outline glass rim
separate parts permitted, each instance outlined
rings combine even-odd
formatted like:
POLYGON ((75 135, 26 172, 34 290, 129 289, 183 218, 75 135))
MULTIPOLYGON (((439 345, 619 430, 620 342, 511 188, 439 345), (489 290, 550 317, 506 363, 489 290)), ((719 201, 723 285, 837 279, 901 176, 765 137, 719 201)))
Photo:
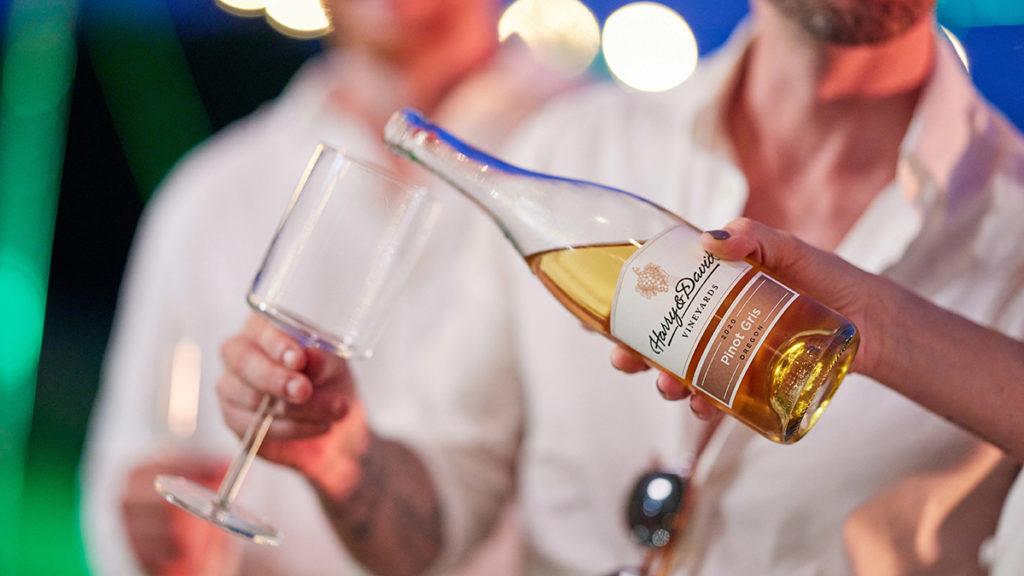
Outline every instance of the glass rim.
POLYGON ((334 146, 324 141, 319 141, 313 155, 318 157, 326 151, 336 154, 347 162, 356 166, 365 171, 387 180, 407 190, 429 192, 428 188, 421 184, 410 182, 390 168, 383 166, 364 157, 352 153, 345 149, 334 146))

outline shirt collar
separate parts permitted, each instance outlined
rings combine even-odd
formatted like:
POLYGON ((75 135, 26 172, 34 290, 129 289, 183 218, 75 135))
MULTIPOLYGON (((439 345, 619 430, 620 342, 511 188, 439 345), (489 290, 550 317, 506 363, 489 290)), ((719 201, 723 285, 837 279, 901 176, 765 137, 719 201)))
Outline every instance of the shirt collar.
POLYGON ((990 110, 976 91, 963 65, 943 34, 936 29, 936 62, 931 75, 923 88, 908 129, 900 148, 902 172, 911 179, 901 177, 901 184, 909 198, 923 204, 928 204, 943 198, 953 203, 977 187, 969 185, 969 178, 985 177, 983 167, 991 165, 992 157, 987 160, 983 156, 991 152, 987 135, 992 127, 990 110))
MULTIPOLYGON (((562 74, 540 64, 522 44, 505 42, 489 62, 450 90, 433 115, 453 132, 473 135, 475 145, 488 149, 497 148, 516 127, 544 102, 560 93, 574 89, 584 83, 581 78, 562 74)), ((332 94, 359 78, 374 77, 364 68, 371 65, 346 55, 343 50, 330 50, 304 64, 289 83, 281 98, 287 104, 277 108, 288 110, 287 124, 293 128, 313 131, 332 141, 355 137, 352 132, 379 144, 380 136, 368 132, 332 100, 332 94)), ((372 90, 386 90, 392 79, 378 77, 379 85, 366 87, 372 90)))
MULTIPOLYGON (((940 195, 959 192, 957 173, 963 166, 985 166, 990 162, 979 162, 979 155, 988 150, 987 146, 971 146, 992 126, 989 108, 982 101, 954 50, 936 25, 936 61, 934 69, 923 88, 908 129, 900 146, 900 166, 897 180, 909 200, 927 203, 938 199, 928 195, 927 190, 940 195)), ((750 22, 742 22, 726 44, 709 62, 703 79, 711 88, 693 123, 693 136, 696 143, 708 150, 732 160, 732 149, 722 118, 742 69, 744 58, 753 38, 750 22)))

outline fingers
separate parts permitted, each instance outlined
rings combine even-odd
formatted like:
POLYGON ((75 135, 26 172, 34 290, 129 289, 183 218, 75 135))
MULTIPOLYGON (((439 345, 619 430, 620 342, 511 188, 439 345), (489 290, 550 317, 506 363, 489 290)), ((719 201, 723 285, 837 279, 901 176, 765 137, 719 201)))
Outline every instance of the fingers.
POLYGON ((163 566, 174 561, 182 555, 182 548, 174 537, 164 531, 156 534, 148 532, 137 531, 128 526, 130 544, 138 561, 147 573, 156 574, 161 572, 163 566))
POLYGON ((693 394, 689 388, 670 374, 662 372, 657 377, 656 384, 659 391, 665 399, 673 401, 690 398, 690 407, 695 416, 703 420, 711 420, 721 417, 721 411, 709 400, 698 394, 693 394))
MULTIPOLYGON (((286 418, 275 418, 271 424, 266 437, 267 440, 291 440, 314 437, 324 434, 331 428, 332 422, 319 422, 305 421, 286 418)), ((253 412, 248 409, 222 403, 221 409, 224 420, 227 424, 237 435, 241 436, 252 421, 253 412)))
POLYGON ((269 394, 292 403, 302 403, 308 401, 313 391, 312 384, 305 375, 287 368, 269 357, 263 348, 243 334, 230 339, 222 346, 221 354, 227 368, 239 381, 244 383, 259 393, 269 394))
MULTIPOLYGON (((673 376, 661 371, 656 378, 656 385, 659 392, 666 400, 675 401, 690 398, 691 410, 700 418, 705 420, 713 418, 721 413, 709 401, 698 395, 693 395, 689 388, 673 376)), ((644 371, 650 368, 641 356, 621 344, 617 344, 611 354, 611 362, 614 367, 626 373, 635 373, 644 371)))
POLYGON ((337 383, 347 388, 351 383, 351 375, 346 361, 334 354, 328 353, 322 350, 308 349, 304 351, 306 356, 306 367, 304 371, 313 382, 315 387, 327 382, 337 383))
POLYGON ((656 382, 657 389, 666 400, 679 400, 687 398, 691 393, 690 389, 674 377, 664 372, 660 372, 657 377, 656 382))
POLYGON ((725 260, 736 260, 748 258, 764 266, 778 276, 812 293, 830 296, 836 287, 864 281, 865 273, 833 254, 816 248, 787 233, 747 218, 739 218, 730 222, 722 229, 705 232, 701 237, 702 246, 708 251, 725 260))
POLYGON ((154 570, 164 563, 172 561, 181 554, 181 549, 170 528, 170 505, 161 499, 152 486, 152 475, 146 469, 130 475, 122 496, 121 509, 122 520, 132 548, 139 562, 149 570, 154 570))
POLYGON ((731 261, 740 260, 753 255, 756 250, 756 240, 751 237, 738 234, 728 229, 736 222, 735 220, 721 229, 706 231, 701 235, 701 243, 703 248, 714 255, 724 260, 731 261))
MULTIPOLYGON (((272 413, 275 418, 281 418, 330 423, 343 417, 347 412, 350 400, 342 390, 336 387, 319 387, 314 389, 312 396, 303 404, 276 403, 272 413)), ((262 399, 263 395, 229 372, 222 376, 217 385, 219 399, 222 404, 230 405, 249 412, 254 416, 262 399)))
POLYGON ((292 338, 277 328, 270 322, 263 317, 254 313, 248 318, 243 332, 252 338, 267 357, 292 370, 300 371, 305 368, 307 360, 304 349, 292 338))
POLYGON ((773 276, 851 318, 860 315, 874 299, 879 280, 874 276, 863 271, 830 252, 820 250, 787 233, 775 229, 747 218, 740 218, 730 222, 723 229, 706 232, 701 237, 702 246, 711 253, 725 260, 748 258, 762 265, 770 271, 773 276))
POLYGON ((242 381, 239 377, 230 372, 223 373, 217 383, 217 394, 219 399, 222 404, 226 404, 233 405, 241 409, 248 409, 254 412, 262 400, 263 394, 242 381))
POLYGON ((613 366, 617 369, 624 372, 632 374, 648 370, 650 367, 640 355, 625 346, 620 344, 616 344, 611 353, 610 359, 613 366))
POLYGON ((226 459, 210 457, 180 456, 171 460, 166 469, 169 473, 182 476, 201 484, 217 486, 227 469, 229 463, 226 459))
POLYGON ((710 401, 699 395, 695 394, 690 397, 690 407, 695 416, 702 420, 713 420, 721 417, 723 413, 710 401))
POLYGON ((748 218, 738 218, 730 222, 722 229, 705 232, 701 238, 702 246, 711 253, 725 260, 737 260, 747 257, 773 270, 787 270, 793 262, 798 262, 808 257, 816 258, 823 254, 812 254, 818 251, 789 234, 770 227, 748 218))

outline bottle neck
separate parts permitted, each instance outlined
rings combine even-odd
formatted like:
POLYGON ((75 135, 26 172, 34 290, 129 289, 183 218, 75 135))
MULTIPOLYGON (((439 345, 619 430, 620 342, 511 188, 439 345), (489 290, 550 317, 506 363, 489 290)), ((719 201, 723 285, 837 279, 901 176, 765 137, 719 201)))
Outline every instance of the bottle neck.
MULTIPOLYGON (((535 178, 548 178, 552 177, 513 166, 469 144, 440 127, 430 122, 415 110, 405 109, 394 114, 385 128, 385 141, 392 148, 441 177, 460 190, 472 194, 472 190, 465 189, 467 182, 460 180, 459 175, 485 174, 492 171, 535 178)), ((473 182, 480 180, 474 177, 473 182)))
POLYGON ((395 151, 421 165, 453 186, 485 211, 496 223, 523 256, 553 249, 627 241, 642 242, 678 223, 679 219, 662 208, 634 194, 599 184, 533 172, 509 164, 471 146, 411 110, 404 110, 392 116, 385 129, 385 140, 395 151))

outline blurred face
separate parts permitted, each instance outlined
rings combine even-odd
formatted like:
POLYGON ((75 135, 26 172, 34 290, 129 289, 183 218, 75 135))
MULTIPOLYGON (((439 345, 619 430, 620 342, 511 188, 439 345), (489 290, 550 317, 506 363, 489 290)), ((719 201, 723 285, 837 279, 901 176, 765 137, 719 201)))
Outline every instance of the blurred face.
POLYGON ((439 34, 444 34, 459 15, 459 11, 479 8, 473 5, 492 5, 494 0, 322 0, 330 13, 334 27, 333 41, 337 44, 358 44, 383 53, 400 53, 415 49, 434 39, 439 34))
POLYGON ((797 23, 815 38, 823 42, 848 45, 871 44, 885 41, 900 35, 923 18, 929 16, 935 7, 935 0, 768 0, 768 2, 797 23))

